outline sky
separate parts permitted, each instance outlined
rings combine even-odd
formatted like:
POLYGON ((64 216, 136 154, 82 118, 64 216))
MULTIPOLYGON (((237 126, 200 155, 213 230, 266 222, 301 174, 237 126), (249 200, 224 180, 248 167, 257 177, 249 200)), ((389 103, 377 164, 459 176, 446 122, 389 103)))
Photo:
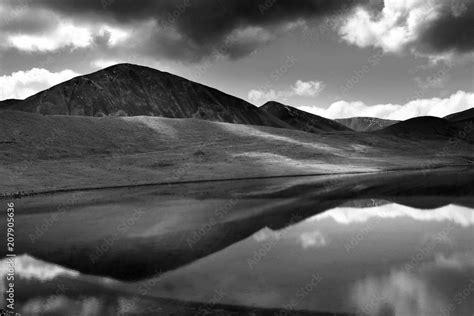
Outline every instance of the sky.
POLYGON ((75 76, 86 74, 117 63, 139 64, 165 71, 211 86, 260 106, 271 99, 330 119, 357 116, 371 116, 389 119, 403 119, 423 115, 443 116, 474 107, 474 0, 170 0, 0 0, 0 99, 24 98, 75 76))

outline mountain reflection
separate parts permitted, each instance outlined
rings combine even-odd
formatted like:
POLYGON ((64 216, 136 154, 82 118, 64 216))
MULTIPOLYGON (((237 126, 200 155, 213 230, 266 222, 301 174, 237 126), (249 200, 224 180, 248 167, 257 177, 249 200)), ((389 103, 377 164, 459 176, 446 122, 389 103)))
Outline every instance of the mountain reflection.
MULTIPOLYGON (((470 315, 474 307, 471 299, 474 289, 473 209, 452 204, 429 210, 422 210, 384 200, 351 201, 327 211, 278 229, 265 227, 226 248, 172 271, 157 274, 141 281, 126 283, 113 279, 88 275, 25 255, 17 257, 17 301, 21 311, 27 314, 67 313, 71 308, 87 311, 87 315, 101 315, 130 312, 141 314, 176 310, 177 306, 186 306, 207 302, 218 293, 222 293, 218 303, 233 306, 252 306, 258 309, 321 311, 377 316, 436 315, 470 315)), ((0 271, 3 277, 6 272, 6 260, 1 260, 0 271)), ((190 311, 182 309, 181 314, 185 315, 190 311)))

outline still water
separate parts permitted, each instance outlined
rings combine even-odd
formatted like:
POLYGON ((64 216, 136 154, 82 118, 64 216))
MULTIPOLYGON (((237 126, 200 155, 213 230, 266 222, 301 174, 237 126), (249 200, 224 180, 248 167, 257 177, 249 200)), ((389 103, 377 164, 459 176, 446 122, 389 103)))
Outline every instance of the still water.
MULTIPOLYGON (((119 239, 107 249, 107 261, 98 261, 97 265, 107 264, 98 270, 83 270, 84 264, 72 265, 81 271, 71 268, 67 257, 80 258, 82 243, 87 244, 88 238, 74 239, 79 221, 73 213, 59 218, 51 229, 58 243, 79 251, 63 254, 56 250, 48 253, 39 241, 20 240, 19 244, 26 252, 16 258, 17 311, 25 315, 135 315, 168 315, 165 310, 170 303, 162 298, 199 302, 211 307, 220 304, 244 305, 251 309, 272 308, 282 315, 296 310, 337 312, 364 315, 430 316, 445 315, 471 316, 474 311, 474 211, 471 201, 424 207, 426 203, 414 202, 409 199, 396 203, 381 199, 345 200, 336 206, 312 216, 300 215, 296 212, 282 225, 253 226, 246 222, 221 227, 209 240, 200 241, 199 248, 219 243, 213 252, 201 252, 183 259, 181 253, 166 252, 167 260, 155 261, 156 273, 133 274, 133 278, 118 280, 116 271, 123 262, 134 261, 123 252, 115 252, 115 248, 128 247, 119 239), (62 262, 67 262, 70 268, 64 268, 62 262), (235 232, 243 230, 247 233, 239 235, 235 232), (169 264, 176 258, 177 265, 169 264)), ((152 212, 148 212, 126 234, 141 239, 132 239, 145 257, 163 244, 156 241, 157 231, 152 212)), ((107 231, 107 222, 94 212, 80 218, 81 223, 99 221, 103 230, 107 231)), ((180 240, 166 238, 166 244, 178 244, 180 240)), ((8 263, 3 259, 1 271, 5 275, 8 263)), ((26 232, 28 228, 20 225, 20 230, 26 232)), ((92 266, 89 250, 88 264, 92 266)), ((22 225, 29 225, 25 217, 22 225)), ((91 230, 91 235, 100 233, 91 230)))
POLYGON ((311 217, 280 230, 262 229, 250 237, 223 250, 195 262, 186 267, 161 275, 153 294, 191 300, 206 300, 215 293, 222 293, 222 302, 252 306, 319 311, 354 312, 371 315, 472 315, 474 308, 474 228, 474 209, 465 206, 449 205, 429 210, 420 209, 384 201, 371 200, 368 207, 341 206, 311 217))

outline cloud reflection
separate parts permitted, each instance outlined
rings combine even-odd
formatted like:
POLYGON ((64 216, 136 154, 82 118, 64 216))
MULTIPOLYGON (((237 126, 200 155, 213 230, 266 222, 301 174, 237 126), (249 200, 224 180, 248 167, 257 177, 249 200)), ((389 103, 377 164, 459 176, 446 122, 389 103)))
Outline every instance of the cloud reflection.
MULTIPOLYGON (((21 255, 14 258, 15 275, 27 279, 37 279, 43 281, 51 280, 55 278, 60 275, 67 275, 71 277, 77 277, 80 273, 76 271, 72 270, 56 265, 39 260, 27 255, 21 255)), ((7 258, 0 260, 0 275, 3 280, 8 271, 8 259, 7 258)))
POLYGON ((442 316, 455 315, 459 316, 470 315, 474 307, 472 297, 474 293, 474 253, 464 253, 453 255, 449 257, 439 254, 435 257, 434 261, 424 265, 417 271, 411 272, 401 269, 392 270, 388 275, 380 276, 371 276, 356 283, 351 294, 359 315, 379 316, 383 315, 402 316, 410 315, 425 316, 442 316))
POLYGON ((358 223, 364 223, 370 220, 379 218, 388 219, 403 217, 408 217, 417 221, 431 221, 436 222, 449 221, 464 227, 472 226, 474 223, 474 213, 472 209, 456 205, 449 205, 427 211, 414 208, 394 203, 366 208, 340 207, 313 217, 307 221, 318 221, 328 219, 332 219, 338 223, 348 225, 358 223))
POLYGON ((313 231, 311 232, 305 232, 300 235, 300 238, 301 244, 304 249, 311 248, 317 248, 326 246, 328 242, 327 241, 326 237, 319 231, 313 231))

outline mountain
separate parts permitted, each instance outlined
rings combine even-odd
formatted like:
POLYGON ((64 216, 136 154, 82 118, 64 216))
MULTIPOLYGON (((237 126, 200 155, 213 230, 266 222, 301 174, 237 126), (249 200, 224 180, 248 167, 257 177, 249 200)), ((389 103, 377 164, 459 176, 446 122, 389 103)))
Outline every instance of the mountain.
POLYGON ((402 137, 429 138, 439 138, 456 137, 459 132, 459 128, 454 124, 445 119, 436 117, 426 116, 417 117, 391 125, 381 130, 375 131, 381 134, 395 135, 396 136, 402 137))
POLYGON ((0 109, 11 108, 15 104, 23 100, 17 99, 6 99, 1 101, 0 102, 0 109))
POLYGON ((464 111, 459 112, 448 115, 443 118, 453 123, 459 123, 471 121, 474 121, 474 108, 471 108, 464 111))
POLYGON ((353 117, 349 118, 341 119, 336 119, 335 121, 347 127, 356 131, 363 132, 368 132, 383 129, 400 121, 395 120, 389 120, 371 117, 353 117))
POLYGON ((316 133, 321 132, 344 131, 349 131, 350 129, 335 121, 312 114, 306 112, 287 105, 282 104, 274 101, 269 101, 259 108, 299 130, 316 133))
POLYGON ((468 140, 474 140, 474 108, 469 108, 471 109, 451 114, 444 118, 450 122, 459 129, 458 136, 460 138, 464 138, 468 140))
POLYGON ((291 127, 249 103, 245 101, 217 90, 168 73, 147 67, 129 64, 118 64, 90 74, 76 77, 32 96, 22 101, 14 103, 10 109, 52 115, 58 114, 63 115, 102 116, 106 115, 129 116, 145 115, 172 118, 195 118, 223 122, 291 128, 291 127))

